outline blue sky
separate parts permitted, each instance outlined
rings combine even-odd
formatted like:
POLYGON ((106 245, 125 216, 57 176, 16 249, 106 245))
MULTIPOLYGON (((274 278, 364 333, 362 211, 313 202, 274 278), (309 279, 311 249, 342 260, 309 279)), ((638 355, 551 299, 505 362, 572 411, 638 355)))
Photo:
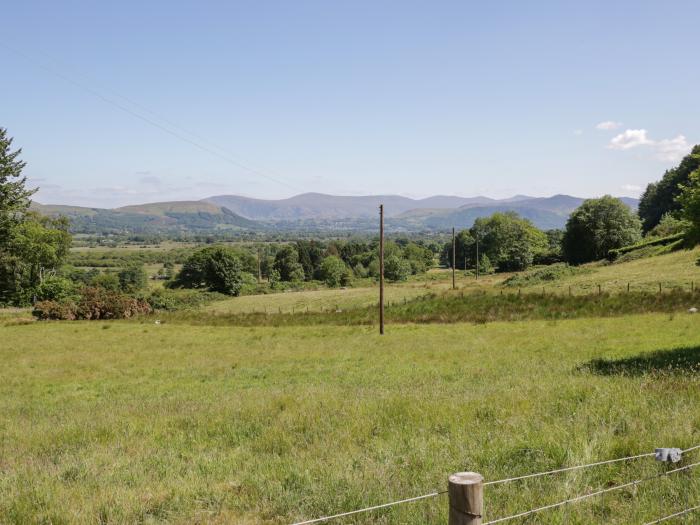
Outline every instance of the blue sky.
POLYGON ((439 194, 506 196, 516 194, 633 195, 676 163, 700 137, 698 3, 693 1, 481 2, 177 2, 35 2, 9 2, 1 7, 3 79, 0 83, 0 122, 23 148, 30 182, 40 186, 39 202, 110 206, 162 200, 191 199, 227 193, 277 199, 306 191, 346 194, 393 193, 417 197, 439 194))

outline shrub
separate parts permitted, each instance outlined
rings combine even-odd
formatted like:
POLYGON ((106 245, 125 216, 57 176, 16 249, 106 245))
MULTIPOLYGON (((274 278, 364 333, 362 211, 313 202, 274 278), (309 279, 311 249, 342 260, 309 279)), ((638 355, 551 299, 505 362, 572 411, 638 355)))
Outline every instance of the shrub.
POLYGON ((533 285, 545 282, 550 282, 574 275, 590 272, 590 269, 570 266, 564 263, 559 263, 548 266, 534 269, 514 275, 505 280, 503 286, 515 287, 533 285))
POLYGON ((347 285, 350 279, 348 268, 342 260, 336 256, 329 256, 324 258, 321 264, 321 276, 328 287, 335 287, 347 285))
POLYGON ((197 251, 186 260, 181 270, 169 286, 173 288, 188 288, 203 289, 235 296, 239 295, 244 279, 241 261, 237 252, 224 246, 210 246, 197 251))
POLYGON ((391 255, 386 259, 384 267, 384 274, 387 279, 391 281, 405 281, 411 273, 411 265, 406 259, 402 259, 395 255, 391 255))
POLYGON ((129 318, 141 314, 150 313, 151 307, 146 301, 139 299, 117 292, 97 287, 87 287, 82 290, 80 299, 77 304, 76 311, 76 319, 85 319, 89 320, 106 319, 120 319, 129 318))
POLYGON ((75 320, 77 313, 77 306, 71 301, 61 302, 53 300, 38 301, 33 308, 32 314, 39 320, 75 320))
POLYGON ((154 291, 145 299, 153 310, 161 310, 174 311, 186 309, 193 309, 207 303, 226 298, 228 296, 214 292, 208 292, 197 290, 177 290, 159 289, 154 291))
POLYGON ((143 266, 138 264, 133 264, 119 271, 117 275, 119 282, 120 289, 127 293, 133 293, 146 287, 148 278, 143 266))
POLYGON ((35 289, 34 294, 38 301, 61 301, 66 300, 74 296, 76 291, 75 286, 70 280, 60 277, 52 276, 44 279, 35 289))

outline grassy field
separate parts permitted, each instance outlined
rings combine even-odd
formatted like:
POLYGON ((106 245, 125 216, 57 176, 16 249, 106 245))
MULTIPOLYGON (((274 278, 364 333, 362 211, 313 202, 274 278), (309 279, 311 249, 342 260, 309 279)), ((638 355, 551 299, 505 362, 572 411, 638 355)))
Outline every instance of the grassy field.
MULTIPOLYGON (((616 318, 481 324, 392 325, 383 339, 370 327, 243 328, 124 322, 75 322, 0 325, 0 523, 211 523, 280 524, 442 489, 449 473, 466 469, 482 472, 487 480, 649 451, 661 446, 686 447, 700 443, 700 316, 651 314, 616 318)), ((527 523, 639 523, 700 502, 700 476, 693 470, 541 515, 527 523)), ((648 459, 490 488, 486 492, 486 514, 491 519, 660 471, 665 467, 648 459)), ((335 523, 445 524, 446 500, 442 496, 335 523)), ((700 453, 684 461, 700 460, 700 453)))
POLYGON ((637 259, 632 261, 609 264, 605 263, 595 263, 582 266, 583 272, 551 282, 533 284, 532 287, 540 289, 544 285, 549 292, 568 293, 568 286, 572 287, 572 293, 581 294, 596 292, 599 284, 604 291, 615 293, 626 291, 628 282, 632 291, 657 291, 660 283, 665 290, 676 288, 689 290, 691 282, 695 281, 696 286, 700 287, 700 266, 696 265, 696 261, 700 258, 700 247, 693 250, 681 250, 668 254, 637 259))

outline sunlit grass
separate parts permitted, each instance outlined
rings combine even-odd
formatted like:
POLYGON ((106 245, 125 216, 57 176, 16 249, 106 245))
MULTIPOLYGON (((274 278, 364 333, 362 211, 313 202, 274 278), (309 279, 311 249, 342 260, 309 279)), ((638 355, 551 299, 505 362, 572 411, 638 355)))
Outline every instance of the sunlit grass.
MULTIPOLYGON (((393 325, 382 339, 372 327, 241 328, 124 322, 69 322, 0 326, 0 523, 221 523, 278 524, 424 493, 444 486, 449 472, 475 469, 491 479, 653 450, 661 446, 689 446, 700 442, 700 378, 694 369, 673 367, 677 359, 693 360, 700 351, 700 316, 655 314, 617 318, 482 324, 393 325), (606 358, 612 366, 595 365, 606 358)), ((700 500, 699 473, 695 471, 550 513, 532 523, 640 523, 700 500)), ((487 489, 486 516, 493 518, 662 470, 652 459, 487 489)), ((445 524, 446 501, 441 497, 381 511, 338 523, 445 524)))

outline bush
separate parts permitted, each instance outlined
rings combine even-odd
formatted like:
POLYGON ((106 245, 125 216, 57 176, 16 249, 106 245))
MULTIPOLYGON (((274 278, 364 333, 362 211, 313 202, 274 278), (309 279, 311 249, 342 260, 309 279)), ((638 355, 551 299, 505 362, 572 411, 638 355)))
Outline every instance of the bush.
POLYGON ((236 251, 223 246, 210 246, 197 251, 186 260, 181 270, 173 281, 168 285, 172 288, 188 288, 203 289, 235 296, 239 295, 244 279, 241 261, 236 251))
POLYGON ((122 293, 104 289, 97 287, 87 287, 82 290, 80 299, 77 304, 76 313, 76 319, 83 319, 91 320, 104 319, 123 319, 132 317, 136 315, 150 313, 151 309, 150 305, 144 300, 131 297, 122 293))
POLYGON ((62 302, 51 300, 46 300, 44 301, 40 301, 35 304, 32 312, 33 316, 40 320, 75 320, 77 315, 77 306, 71 301, 62 302))
POLYGON ((348 269, 344 262, 338 256, 328 256, 322 260, 320 272, 323 280, 327 286, 332 287, 344 286, 348 284, 350 277, 348 269))
POLYGON ((207 303, 226 298, 228 296, 214 292, 208 292, 197 290, 177 290, 159 289, 154 291, 145 299, 153 310, 159 310, 174 311, 186 309, 193 309, 207 303))
MULTIPOLYGON (((624 255, 644 248, 656 246, 667 246, 672 245, 680 247, 684 238, 684 233, 679 233, 663 237, 653 237, 641 242, 615 249, 609 251, 607 257, 609 261, 614 261, 624 255)), ((636 259, 640 257, 632 257, 636 259)))
POLYGON ((406 259, 402 259, 395 255, 392 255, 386 258, 384 269, 384 274, 387 279, 391 281, 405 281, 411 273, 411 265, 406 259))
POLYGON ((70 280, 60 277, 52 276, 44 279, 36 288, 34 292, 37 301, 63 301, 73 297, 76 295, 75 285, 70 280))
POLYGON ((550 282, 574 275, 591 272, 591 269, 570 266, 563 263, 559 263, 545 267, 537 268, 514 275, 505 280, 503 286, 515 287, 533 285, 545 282, 550 282))
POLYGON ((119 282, 120 289, 127 293, 133 293, 146 287, 148 278, 146 271, 144 269, 143 265, 133 264, 119 271, 117 275, 119 282))

